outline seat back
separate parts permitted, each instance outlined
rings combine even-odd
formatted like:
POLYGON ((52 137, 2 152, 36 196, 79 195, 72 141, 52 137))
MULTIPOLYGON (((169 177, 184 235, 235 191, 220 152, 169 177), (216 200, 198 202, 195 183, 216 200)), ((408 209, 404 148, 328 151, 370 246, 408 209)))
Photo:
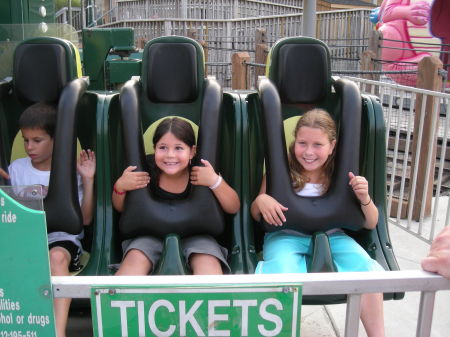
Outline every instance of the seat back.
MULTIPOLYGON (((262 106, 262 117, 266 153, 267 183, 267 193, 271 195, 287 208, 284 229, 288 228, 311 234, 318 231, 326 231, 336 227, 356 230, 361 229, 364 223, 364 218, 358 202, 348 182, 348 172, 359 173, 359 142, 353 141, 360 138, 361 112, 361 98, 358 88, 350 81, 338 80, 333 83, 335 94, 331 90, 330 54, 325 44, 318 40, 305 38, 297 39, 289 38, 278 41, 271 50, 268 72, 269 79, 260 80, 259 89, 262 106), (326 107, 338 125, 338 138, 336 151, 335 170, 329 190, 321 197, 300 197, 293 190, 289 171, 285 139, 285 131, 291 134, 293 130, 284 130, 283 120, 298 115, 314 107, 325 107, 327 102, 332 102, 333 108, 326 107)), ((265 231, 280 230, 277 226, 265 225, 265 231)))
MULTIPOLYGON (((244 163, 243 180, 249 183, 243 187, 243 203, 251 203, 258 194, 265 166, 269 193, 291 210, 298 209, 295 213, 285 212, 290 228, 313 234, 336 226, 341 227, 387 270, 398 270, 387 228, 385 186, 386 178, 383 113, 380 103, 372 97, 361 96, 356 86, 347 80, 331 78, 329 50, 321 41, 306 37, 296 37, 279 40, 271 50, 266 73, 268 78, 261 78, 258 94, 248 94, 243 112, 244 128, 248 129, 243 140, 243 157, 249 159, 244 163), (300 198, 292 192, 287 161, 287 144, 294 139, 292 133, 299 116, 313 108, 322 108, 329 112, 336 122, 338 129, 336 166, 331 188, 324 196, 317 198, 300 198), (370 231, 361 228, 364 219, 359 205, 348 185, 348 171, 365 176, 369 183, 369 192, 380 213, 377 229, 370 231), (332 219, 335 215, 342 218, 338 221, 332 219)), ((249 214, 244 214, 243 225, 246 251, 245 256, 249 272, 253 271, 261 255, 264 232, 273 228, 255 225, 249 214)), ((321 266, 308 265, 313 272, 331 270, 334 266, 324 266, 331 261, 324 253, 327 239, 321 234, 313 235, 314 249, 323 256, 311 256, 311 263, 322 262, 321 266), (318 237, 321 245, 316 243, 318 237)), ((339 303, 345 301, 345 296, 304 297, 305 304, 339 303)), ((402 298, 402 294, 385 294, 385 298, 402 298)))
POLYGON ((10 161, 12 144, 18 131, 18 121, 22 111, 32 104, 39 102, 58 104, 56 129, 54 141, 52 167, 48 193, 44 201, 44 207, 46 214, 48 232, 63 231, 73 234, 81 233, 82 223, 80 207, 78 200, 76 174, 76 113, 77 103, 86 88, 86 82, 78 78, 81 74, 76 50, 70 42, 61 39, 45 37, 26 40, 18 44, 15 50, 14 55, 12 94, 4 94, 1 99, 2 111, 2 129, 6 134, 2 141, 2 156, 6 156, 6 160, 10 161))
MULTIPOLYGON (((141 80, 132 79, 125 84, 120 96, 112 96, 108 104, 107 143, 108 159, 110 170, 105 172, 111 191, 114 183, 128 165, 136 165, 140 171, 144 166, 145 155, 153 151, 152 137, 153 131, 162 119, 172 116, 188 119, 197 131, 197 158, 207 159, 235 190, 239 192, 241 184, 240 166, 241 145, 240 100, 237 94, 223 94, 220 87, 214 79, 205 78, 203 51, 197 42, 186 37, 168 36, 152 40, 145 47, 143 55, 141 80), (166 89, 162 91, 158 84, 166 89)), ((207 187, 193 187, 190 195, 184 200, 165 202, 155 200, 148 189, 127 193, 124 212, 120 214, 111 209, 111 218, 112 228, 105 238, 110 246, 109 253, 105 254, 105 259, 112 264, 119 262, 122 255, 119 242, 126 238, 147 233, 161 238, 170 237, 171 247, 176 246, 173 239, 198 233, 214 235, 221 245, 227 248, 229 252, 228 262, 233 272, 237 273, 246 271, 242 257, 241 223, 239 214, 231 215, 223 213, 212 193, 207 187)), ((163 252, 164 260, 179 265, 180 261, 172 261, 173 254, 163 252)), ((166 274, 168 268, 157 266, 156 270, 166 274)), ((184 273, 181 267, 178 273, 184 273)))
MULTIPOLYGON (((222 95, 221 89, 216 81, 204 78, 203 51, 197 42, 188 38, 174 37, 151 40, 144 49, 141 81, 131 80, 125 84, 120 94, 121 118, 125 160, 125 166, 136 165, 138 170, 143 170, 145 166, 145 153, 143 141, 143 130, 164 117, 176 115, 189 119, 200 126, 198 137, 198 158, 208 159, 214 167, 218 166, 222 95)), ((121 215, 119 227, 123 237, 128 238, 147 234, 163 238, 167 235, 173 233, 183 236, 201 234, 220 235, 224 229, 224 217, 220 206, 209 189, 201 186, 193 186, 190 195, 185 199, 168 202, 155 198, 148 188, 128 192, 125 201, 124 210, 121 215)))

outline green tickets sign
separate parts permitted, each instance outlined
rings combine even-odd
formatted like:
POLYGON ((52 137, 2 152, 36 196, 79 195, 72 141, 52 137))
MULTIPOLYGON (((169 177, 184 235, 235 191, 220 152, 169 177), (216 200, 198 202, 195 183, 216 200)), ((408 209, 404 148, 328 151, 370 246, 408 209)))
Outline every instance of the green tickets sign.
MULTIPOLYGON (((50 337, 55 336, 54 318, 48 254, 45 214, 42 210, 42 202, 38 196, 40 187, 27 187, 27 195, 17 193, 20 188, 0 187, 0 313, 0 337, 50 337), (35 210, 24 206, 13 198, 19 199, 30 207, 34 204, 41 210, 35 210)), ((21 192, 26 191, 20 187, 21 192)))
POLYGON ((91 292, 91 301, 94 336, 99 337, 116 337, 176 336, 285 336, 294 337, 300 335, 301 286, 297 284, 284 284, 252 285, 248 284, 234 286, 214 285, 206 287, 131 287, 109 288, 101 287, 93 288, 91 292))

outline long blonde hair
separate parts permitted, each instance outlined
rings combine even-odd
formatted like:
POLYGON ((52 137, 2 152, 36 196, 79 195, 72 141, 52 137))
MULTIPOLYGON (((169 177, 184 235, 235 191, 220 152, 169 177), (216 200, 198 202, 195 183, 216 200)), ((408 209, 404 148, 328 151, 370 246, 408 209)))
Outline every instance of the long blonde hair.
MULTIPOLYGON (((301 116, 296 125, 294 132, 294 137, 296 137, 301 127, 307 127, 321 129, 328 137, 330 143, 336 140, 336 123, 326 110, 316 108, 308 111, 301 116)), ((309 178, 304 174, 304 169, 295 156, 295 139, 289 146, 289 165, 290 173, 293 184, 294 190, 298 191, 303 189, 306 183, 309 182, 309 178)), ((328 158, 323 167, 323 175, 321 178, 324 180, 322 193, 326 192, 330 185, 331 179, 334 169, 334 160, 336 147, 335 145, 333 152, 328 158)))

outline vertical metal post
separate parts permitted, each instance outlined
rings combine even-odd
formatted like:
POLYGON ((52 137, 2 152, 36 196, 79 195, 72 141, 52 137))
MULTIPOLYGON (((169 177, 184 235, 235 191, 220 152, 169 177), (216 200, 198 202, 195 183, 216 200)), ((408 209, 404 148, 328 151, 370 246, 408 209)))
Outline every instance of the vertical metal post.
POLYGON ((87 4, 86 8, 87 12, 87 25, 88 27, 95 26, 95 1, 93 0, 87 0, 87 4))
POLYGON ((345 325, 345 337, 358 337, 359 322, 361 307, 361 294, 353 294, 347 296, 346 320, 345 325))
POLYGON ((71 25, 72 25, 72 1, 70 0, 68 0, 68 24, 71 25))
POLYGON ((168 36, 172 35, 172 21, 168 20, 165 20, 164 23, 164 33, 167 37, 168 36))
POLYGON ((188 7, 188 5, 187 0, 181 0, 181 18, 186 19, 187 19, 188 7))
POLYGON ((239 14, 240 16, 239 9, 239 2, 238 0, 234 0, 233 5, 233 15, 232 19, 235 19, 240 17, 239 14))
POLYGON ((417 323, 416 337, 430 337, 431 329, 433 314, 435 298, 435 291, 424 291, 421 292, 418 322, 417 323))
POLYGON ((82 29, 86 28, 85 11, 84 0, 81 0, 80 3, 81 9, 80 7, 81 11, 80 13, 81 17, 81 27, 82 29))
POLYGON ((316 36, 316 0, 304 0, 303 5, 303 35, 315 38, 316 36))

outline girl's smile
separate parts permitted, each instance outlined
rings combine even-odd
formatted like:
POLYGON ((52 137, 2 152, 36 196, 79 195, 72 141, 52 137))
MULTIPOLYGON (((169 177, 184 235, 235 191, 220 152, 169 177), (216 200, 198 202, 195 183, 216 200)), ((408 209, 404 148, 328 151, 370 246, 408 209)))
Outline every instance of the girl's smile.
POLYGON ((173 175, 185 174, 188 168, 189 162, 195 154, 195 146, 191 148, 188 145, 177 138, 170 132, 169 132, 160 138, 155 147, 155 162, 158 167, 164 174, 173 175))
POLYGON ((325 132, 318 128, 314 128, 303 126, 298 131, 296 137, 294 150, 296 158, 303 168, 311 183, 321 183, 320 178, 324 165, 329 157, 333 152, 335 145, 335 140, 331 142, 325 132))

